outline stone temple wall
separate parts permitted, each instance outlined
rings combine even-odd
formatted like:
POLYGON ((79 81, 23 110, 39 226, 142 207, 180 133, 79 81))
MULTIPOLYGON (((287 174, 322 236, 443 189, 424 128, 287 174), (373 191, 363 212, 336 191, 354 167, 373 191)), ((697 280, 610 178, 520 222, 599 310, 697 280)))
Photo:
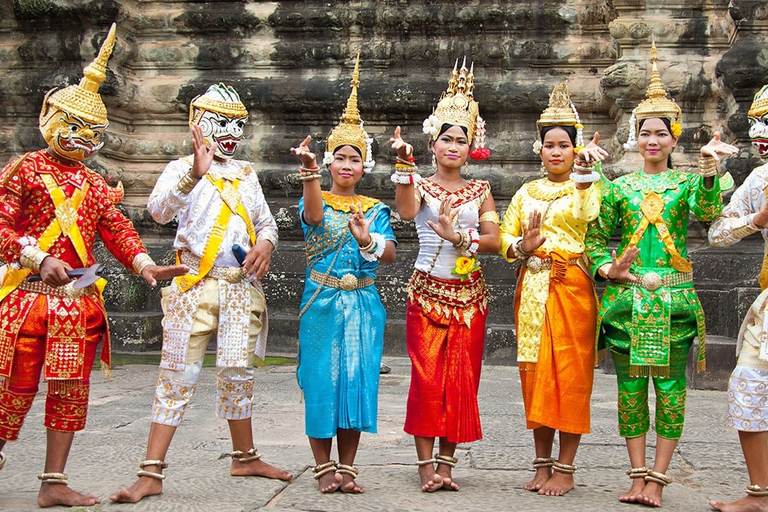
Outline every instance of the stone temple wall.
MULTIPOLYGON (((684 131, 673 159, 677 168, 692 169, 700 146, 718 129, 743 149, 725 165, 739 184, 758 161, 748 146, 746 113, 755 90, 768 81, 768 5, 762 0, 562 0, 488 2, 479 0, 294 1, 286 2, 151 0, 6 0, 0 4, 0 160, 45 145, 37 129, 37 117, 44 93, 54 86, 75 83, 96 52, 112 20, 118 23, 117 43, 102 91, 111 122, 105 148, 88 163, 110 178, 122 180, 126 190, 125 208, 156 257, 170 259, 173 226, 157 227, 145 212, 146 198, 167 161, 189 153, 188 102, 213 82, 223 81, 236 87, 250 111, 249 130, 238 157, 253 161, 281 230, 281 243, 265 285, 271 312, 271 352, 295 353, 298 303, 304 276, 303 248, 296 207, 302 186, 294 176, 298 164, 287 151, 309 133, 320 153, 328 131, 337 121, 349 91, 348 84, 356 53, 361 52, 360 110, 372 135, 377 168, 360 183, 358 191, 393 203, 393 188, 389 180, 392 159, 387 141, 395 126, 401 125, 423 169, 429 168, 426 137, 420 127, 444 88, 456 58, 466 57, 475 64, 476 95, 487 123, 491 159, 470 165, 468 174, 490 180, 500 214, 521 183, 539 176, 539 161, 531 151, 536 120, 553 86, 566 77, 587 131, 597 131, 612 156, 605 168, 613 176, 638 168, 639 154, 623 149, 630 111, 645 95, 651 37, 656 37, 662 80, 684 110, 684 131)), ((755 280, 763 247, 756 237, 730 249, 706 248, 706 226, 692 220, 690 244, 698 289, 708 317, 708 330, 714 340, 712 357, 729 361, 740 319, 757 291, 755 280), (718 340, 726 344, 720 356, 718 340)), ((117 350, 157 350, 160 338, 158 293, 113 265, 108 297, 117 350)), ((486 356, 492 362, 514 362, 513 294, 515 286, 514 269, 498 256, 483 256, 492 293, 486 356)), ((400 243, 397 264, 382 268, 378 284, 390 315, 385 353, 404 354, 404 289, 416 251, 413 225, 392 217, 400 243)))

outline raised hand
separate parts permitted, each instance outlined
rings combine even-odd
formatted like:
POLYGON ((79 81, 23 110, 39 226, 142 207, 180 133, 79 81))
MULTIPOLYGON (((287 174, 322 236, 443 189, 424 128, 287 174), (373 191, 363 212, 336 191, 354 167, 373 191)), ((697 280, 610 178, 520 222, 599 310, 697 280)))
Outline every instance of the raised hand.
POLYGON ((454 223, 456 215, 451 208, 451 200, 445 198, 441 203, 439 210, 438 220, 437 224, 429 219, 426 223, 442 238, 453 243, 456 241, 457 235, 460 240, 460 236, 454 229, 454 223))
POLYGON ((715 132, 712 139, 707 144, 701 148, 700 153, 701 157, 714 157, 716 161, 720 162, 721 160, 720 155, 727 156, 738 154, 739 150, 737 147, 726 143, 722 141, 720 132, 715 132))
POLYGON ((312 139, 309 134, 298 147, 289 149, 291 153, 299 158, 301 162, 301 166, 305 168, 312 169, 317 168, 316 155, 310 151, 308 146, 312 139))
POLYGON ((208 148, 205 144, 205 140, 202 133, 202 130, 199 125, 193 125, 191 129, 193 138, 193 155, 194 159, 192 168, 190 172, 195 178, 202 178, 209 170, 214 157, 214 154, 218 146, 215 142, 208 148))
POLYGON ((159 266, 155 265, 148 265, 142 270, 141 275, 144 280, 152 287, 156 286, 158 280, 164 280, 189 273, 190 269, 188 266, 184 265, 159 266))
POLYGON ((362 209, 362 205, 359 202, 357 206, 351 204, 351 209, 352 213, 349 217, 348 222, 348 228, 360 247, 364 247, 371 243, 370 226, 372 219, 367 219, 364 214, 362 209))
POLYGON ((609 154, 607 151, 599 146, 599 133, 595 131, 593 138, 588 145, 577 153, 578 158, 586 162, 597 162, 606 158, 609 154))
POLYGON ((394 131, 394 135, 389 141, 393 150, 396 152, 398 157, 402 159, 408 159, 412 157, 413 153, 413 146, 405 142, 401 137, 401 127, 397 126, 394 131))
POLYGON ((546 237, 540 234, 543 221, 543 215, 535 209, 529 215, 527 226, 523 225, 523 236, 521 244, 522 251, 529 254, 539 248, 546 241, 546 237))
POLYGON ((45 284, 53 287, 57 287, 65 285, 74 280, 66 274, 66 270, 72 270, 72 267, 67 263, 52 256, 48 256, 43 260, 39 271, 41 279, 45 284))
POLYGON ((638 255, 640 251, 637 247, 628 247, 621 256, 617 258, 617 254, 615 250, 612 251, 612 262, 606 273, 606 277, 612 280, 621 279, 625 279, 633 282, 637 281, 637 277, 629 272, 632 264, 638 255))

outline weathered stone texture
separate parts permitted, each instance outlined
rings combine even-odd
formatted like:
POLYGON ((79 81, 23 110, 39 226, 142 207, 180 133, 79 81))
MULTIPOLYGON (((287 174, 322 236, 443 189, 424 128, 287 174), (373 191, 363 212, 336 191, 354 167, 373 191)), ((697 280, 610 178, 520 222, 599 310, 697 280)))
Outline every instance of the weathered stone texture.
MULTIPOLYGON (((360 191, 392 202, 388 139, 396 124, 414 145, 421 167, 428 168, 427 143, 420 125, 435 103, 458 56, 475 62, 476 94, 488 126, 489 161, 470 164, 470 174, 490 180, 500 213, 523 182, 537 176, 539 163, 531 150, 535 122, 552 87, 565 77, 588 131, 598 130, 612 156, 605 169, 612 177, 637 168, 639 154, 622 148, 632 108, 644 97, 652 36, 659 49, 659 70, 668 89, 684 109, 684 132, 674 158, 677 168, 691 169, 699 147, 718 129, 742 147, 742 153, 725 164, 739 183, 758 162, 748 146, 746 113, 753 93, 768 80, 768 6, 761 0, 547 0, 532 2, 397 0, 344 2, 292 1, 283 2, 152 0, 16 0, 0 4, 0 117, 0 155, 2 159, 43 145, 36 122, 44 92, 57 85, 74 83, 95 54, 111 21, 118 21, 118 40, 102 92, 111 120, 106 147, 89 163, 105 174, 122 180, 126 189, 125 209, 150 241, 151 253, 169 260, 173 226, 157 227, 145 212, 146 199, 165 163, 190 151, 187 122, 189 101, 213 82, 224 81, 237 87, 251 114, 250 131, 238 155, 257 163, 262 183, 280 225, 282 243, 265 284, 272 312, 272 347, 279 352, 294 352, 298 301, 303 284, 303 254, 296 207, 302 184, 292 175, 297 165, 287 150, 310 133, 319 152, 344 103, 355 54, 361 52, 360 108, 370 133, 375 135, 374 156, 380 165, 360 183, 360 191)), ((758 239, 729 250, 705 248, 705 226, 691 224, 697 280, 713 334, 732 338, 755 290, 754 277, 762 250, 758 239)), ((159 299, 138 280, 114 270, 115 281, 108 294, 118 348, 158 349, 159 299)), ((512 306, 514 285, 513 267, 494 256, 483 257, 492 292, 487 358, 496 361, 512 361, 514 353, 512 306)), ((404 290, 416 249, 413 227, 394 218, 400 244, 397 264, 382 269, 380 288, 390 315, 386 352, 404 354, 403 321, 404 290)))

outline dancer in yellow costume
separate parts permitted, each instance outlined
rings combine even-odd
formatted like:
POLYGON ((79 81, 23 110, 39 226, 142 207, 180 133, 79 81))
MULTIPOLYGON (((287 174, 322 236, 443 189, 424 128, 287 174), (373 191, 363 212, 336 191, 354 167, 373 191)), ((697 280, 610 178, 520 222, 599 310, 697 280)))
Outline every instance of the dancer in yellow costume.
MULTIPOLYGON (((742 324, 737 341, 737 364, 730 377, 728 389, 728 424, 738 431, 750 481, 746 489, 747 497, 731 503, 709 502, 713 508, 725 512, 768 511, 768 313, 766 309, 768 305, 768 163, 754 169, 732 196, 729 204, 724 208, 722 216, 713 223, 709 231, 709 242, 715 246, 729 246, 739 242, 743 238, 760 231, 765 243, 765 253, 759 277, 759 284, 762 291, 752 304, 742 324)), ((749 136, 760 157, 768 160, 768 85, 764 85, 755 96, 748 114, 750 123, 749 136)))
POLYGON ((652 71, 646 99, 638 105, 630 119, 630 143, 636 143, 644 162, 642 169, 620 177, 605 187, 599 217, 590 225, 586 239, 587 252, 597 278, 609 280, 600 309, 600 340, 610 350, 617 373, 619 433, 625 438, 631 465, 627 473, 632 480, 631 488, 618 499, 656 507, 661 505, 663 487, 671 482, 666 472, 683 429, 686 394, 685 372, 689 349, 695 337, 699 337, 698 369, 704 369, 705 328, 703 311, 693 286, 692 268, 686 247, 689 212, 705 222, 716 219, 722 210, 719 178, 709 164, 710 158, 736 153, 738 149, 722 142, 718 134, 700 150, 700 175, 672 170, 670 155, 677 144, 681 131, 681 110, 674 100, 668 99, 656 66, 656 49, 654 44, 651 57, 652 71), (653 466, 646 467, 646 435, 650 427, 648 389, 650 376, 656 391, 656 455, 653 466), (609 250, 609 242, 620 221, 622 238, 616 251, 609 250))
POLYGON ((583 144, 582 127, 578 113, 568 95, 567 82, 561 82, 551 93, 548 107, 537 122, 538 136, 534 148, 547 172, 547 177, 527 183, 512 198, 501 225, 501 254, 510 262, 520 260, 515 301, 515 317, 519 367, 528 428, 533 429, 536 457, 533 462, 537 475, 523 487, 543 495, 562 495, 573 488, 574 459, 582 434, 590 432, 590 401, 593 378, 597 305, 594 287, 584 252, 584 239, 589 222, 597 217, 600 205, 600 189, 594 183, 602 177, 591 168, 608 155, 598 144, 598 133, 586 148, 583 144), (555 431, 560 431, 560 452, 556 459, 551 456, 555 431))
POLYGON ((230 474, 234 476, 259 476, 288 480, 293 476, 264 462, 254 446, 251 417, 253 400, 255 358, 263 360, 266 349, 266 303, 259 281, 267 272, 278 237, 276 224, 265 199, 255 171, 249 162, 233 159, 249 114, 233 87, 219 83, 191 101, 189 123, 192 131, 194 155, 168 163, 149 198, 148 211, 158 223, 165 224, 176 218, 178 225, 174 244, 178 260, 192 268, 192 273, 175 279, 171 286, 163 290, 163 347, 146 456, 139 465, 138 480, 128 489, 123 489, 111 496, 112 501, 131 502, 162 492, 166 455, 174 434, 195 391, 201 372, 206 348, 212 335, 216 331, 216 416, 227 420, 232 442, 230 474), (235 243, 247 252, 242 269, 231 249, 235 243))

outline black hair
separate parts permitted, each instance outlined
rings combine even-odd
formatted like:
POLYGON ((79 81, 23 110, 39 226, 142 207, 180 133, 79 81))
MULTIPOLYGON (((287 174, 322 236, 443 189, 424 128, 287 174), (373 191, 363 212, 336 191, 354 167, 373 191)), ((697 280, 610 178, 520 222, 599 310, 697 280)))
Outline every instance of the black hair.
POLYGON ((555 128, 560 128, 566 131, 575 149, 576 145, 576 141, 577 131, 574 126, 567 126, 556 125, 552 126, 544 126, 540 128, 540 138, 543 143, 546 133, 555 128))
POLYGON ((465 126, 455 125, 447 123, 443 123, 440 130, 437 136, 441 135, 449 129, 453 127, 454 126, 459 126, 462 130, 464 133, 464 135, 468 137, 468 130, 465 126))
MULTIPOLYGON (((671 121, 667 118, 660 117, 657 119, 661 119, 670 133, 670 135, 672 134, 671 125, 671 121)), ((667 162, 667 168, 672 170, 672 163, 671 154, 669 154, 667 162)), ((644 123, 647 119, 644 119, 639 122, 638 127, 638 133, 642 127, 644 123)))
POLYGON ((341 148, 345 146, 347 146, 355 150, 362 159, 362 151, 358 148, 352 145, 348 144, 342 144, 334 149, 333 152, 334 154, 341 148))

